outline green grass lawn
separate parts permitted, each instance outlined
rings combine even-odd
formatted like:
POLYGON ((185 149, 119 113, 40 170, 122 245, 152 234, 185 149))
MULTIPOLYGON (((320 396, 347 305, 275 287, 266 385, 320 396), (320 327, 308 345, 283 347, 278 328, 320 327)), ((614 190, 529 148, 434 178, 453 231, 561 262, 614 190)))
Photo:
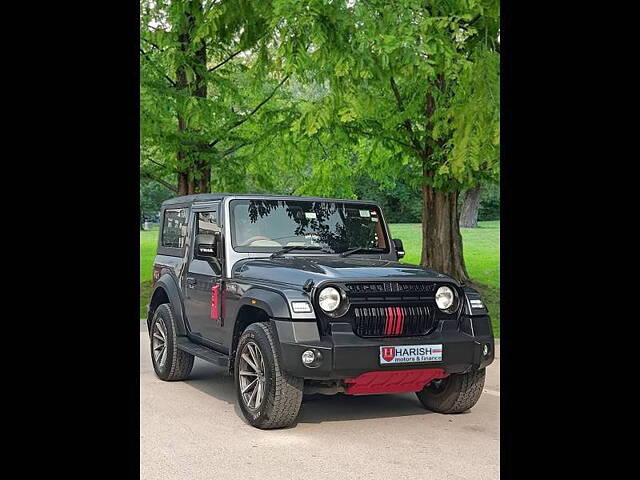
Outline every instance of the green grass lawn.
POLYGON ((156 254, 158 234, 157 230, 140 231, 140 318, 145 318, 147 305, 151 294, 152 278, 152 270, 154 258, 156 254))
MULTIPOLYGON (((478 229, 462 229, 463 243, 463 248, 466 265, 474 287, 480 290, 491 314, 495 337, 500 337, 500 288, 499 265, 500 235, 500 221, 491 221, 479 223, 478 229)), ((140 231, 140 310, 141 318, 146 316, 146 308, 151 290, 152 266, 157 244, 157 230, 155 231, 140 231)), ((406 253, 403 263, 419 264, 421 248, 421 233, 420 224, 391 224, 389 227, 393 238, 398 238, 402 239, 406 253)))
MULTIPOLYGON (((500 247, 500 221, 479 222, 478 229, 461 229, 463 240, 463 251, 467 270, 471 278, 471 285, 480 291, 488 307, 492 320, 495 337, 500 337, 500 277, 499 273, 500 247)), ((402 239, 406 254, 402 261, 411 264, 420 264, 422 236, 420 224, 391 224, 389 227, 392 237, 402 239)))

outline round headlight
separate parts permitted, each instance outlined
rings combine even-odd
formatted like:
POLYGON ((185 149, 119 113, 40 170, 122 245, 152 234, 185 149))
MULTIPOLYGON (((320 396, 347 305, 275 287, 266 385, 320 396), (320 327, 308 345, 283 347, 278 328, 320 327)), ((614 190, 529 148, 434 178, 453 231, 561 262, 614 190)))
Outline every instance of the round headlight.
POLYGON ((448 310, 453 304, 455 300, 454 292, 450 287, 446 286, 440 286, 436 292, 435 299, 437 305, 440 310, 448 310))
POLYGON ((319 304, 322 310, 326 312, 333 312, 339 307, 341 298, 340 294, 336 288, 330 287, 325 287, 320 293, 318 299, 319 304))

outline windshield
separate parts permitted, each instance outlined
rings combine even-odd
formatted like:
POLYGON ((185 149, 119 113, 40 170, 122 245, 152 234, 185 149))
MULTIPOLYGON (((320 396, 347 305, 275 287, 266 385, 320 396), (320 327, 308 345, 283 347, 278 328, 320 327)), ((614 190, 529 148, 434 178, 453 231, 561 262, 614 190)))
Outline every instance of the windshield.
MULTIPOLYGON (((357 248, 362 250, 357 253, 388 253, 389 251, 379 209, 371 204, 312 201, 254 200, 244 199, 230 201, 232 244, 235 251, 242 252, 275 252, 287 247, 300 247, 300 251, 309 251, 306 253, 318 253, 325 251, 340 253, 357 248)), ((298 250, 288 248, 293 254, 298 250)))

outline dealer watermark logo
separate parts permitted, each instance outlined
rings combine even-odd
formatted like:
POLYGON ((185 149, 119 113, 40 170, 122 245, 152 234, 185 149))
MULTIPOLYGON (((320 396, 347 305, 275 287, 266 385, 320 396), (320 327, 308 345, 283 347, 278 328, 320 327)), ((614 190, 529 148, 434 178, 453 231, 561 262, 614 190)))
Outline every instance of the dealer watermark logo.
POLYGON ((439 362, 443 360, 443 344, 432 344, 430 345, 414 345, 380 346, 380 355, 379 359, 381 365, 392 364, 416 363, 431 362, 439 362))
POLYGON ((388 362, 392 361, 395 356, 395 347, 382 347, 382 358, 387 362, 388 362))

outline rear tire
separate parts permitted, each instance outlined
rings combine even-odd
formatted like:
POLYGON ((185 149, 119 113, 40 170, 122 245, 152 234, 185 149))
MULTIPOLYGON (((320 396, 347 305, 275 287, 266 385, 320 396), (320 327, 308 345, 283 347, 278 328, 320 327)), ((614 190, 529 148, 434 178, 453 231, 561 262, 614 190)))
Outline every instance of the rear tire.
POLYGON ((461 413, 468 410, 474 406, 481 396, 485 380, 485 369, 481 369, 462 374, 453 374, 443 379, 432 381, 416 394, 421 402, 426 408, 435 412, 448 414, 457 413, 461 413))
POLYGON ((289 375, 281 370, 279 355, 276 348, 271 324, 266 322, 250 324, 240 338, 238 343, 234 365, 234 376, 238 403, 243 414, 249 424, 261 429, 273 429, 287 427, 294 424, 299 411, 303 395, 303 379, 289 375))
POLYGON ((194 356, 177 348, 176 327, 176 321, 170 304, 161 304, 155 311, 150 327, 150 343, 152 363, 156 374, 159 378, 165 381, 177 381, 186 379, 190 373, 192 369, 194 361, 194 356))

